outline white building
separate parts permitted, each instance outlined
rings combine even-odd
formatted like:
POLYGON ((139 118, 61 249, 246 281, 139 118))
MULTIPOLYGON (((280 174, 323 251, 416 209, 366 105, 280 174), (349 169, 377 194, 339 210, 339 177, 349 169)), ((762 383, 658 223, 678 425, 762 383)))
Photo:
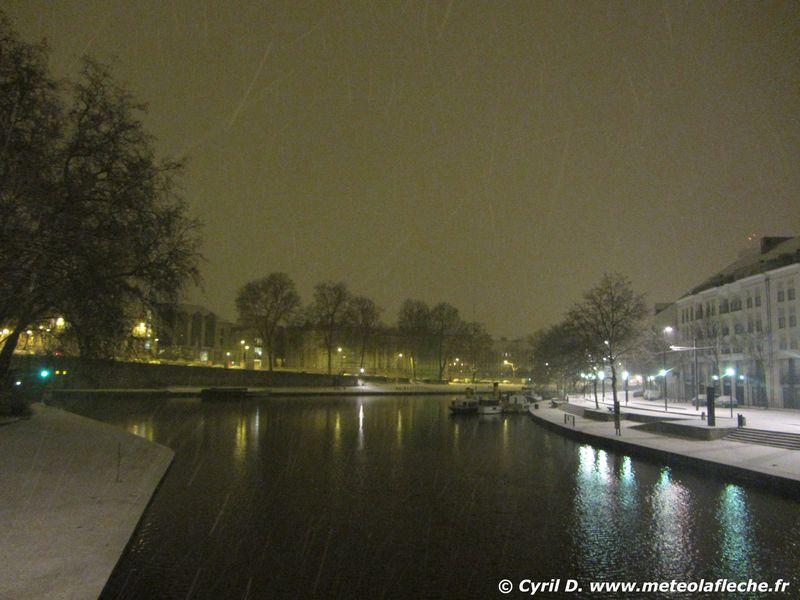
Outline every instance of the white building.
POLYGON ((696 390, 714 384, 720 395, 730 396, 732 391, 737 404, 786 408, 800 408, 800 329, 798 325, 798 288, 800 284, 800 237, 768 237, 760 239, 760 248, 742 253, 739 259, 677 301, 677 338, 680 349, 673 353, 673 363, 687 398, 693 396, 696 390))

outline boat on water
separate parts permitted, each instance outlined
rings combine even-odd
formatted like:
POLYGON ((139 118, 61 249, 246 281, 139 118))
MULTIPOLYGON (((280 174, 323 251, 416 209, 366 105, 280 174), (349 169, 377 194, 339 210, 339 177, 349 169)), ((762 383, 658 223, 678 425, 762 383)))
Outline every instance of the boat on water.
POLYGON ((482 415, 501 414, 503 411, 503 407, 499 398, 481 398, 478 400, 477 413, 482 415))
POLYGON ((465 398, 461 398, 451 401, 449 408, 452 415, 462 414, 478 414, 478 405, 479 401, 477 397, 467 397, 465 398))
POLYGON ((542 401, 542 397, 529 386, 525 386, 518 392, 509 395, 506 399, 503 406, 504 412, 511 413, 523 413, 527 412, 529 407, 538 402, 542 401))

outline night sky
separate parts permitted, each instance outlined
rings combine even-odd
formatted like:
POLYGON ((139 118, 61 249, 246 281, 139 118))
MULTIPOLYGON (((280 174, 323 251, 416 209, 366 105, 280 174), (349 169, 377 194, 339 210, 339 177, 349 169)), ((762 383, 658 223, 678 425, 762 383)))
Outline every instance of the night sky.
POLYGON ((625 272, 650 303, 673 300, 736 258, 748 234, 796 235, 800 234, 800 2, 632 2, 624 3, 554 2, 356 1, 216 2, 197 0, 41 2, 12 0, 3 4, 16 30, 29 42, 46 36, 52 48, 51 67, 58 76, 74 74, 81 54, 116 63, 115 74, 151 110, 146 121, 162 154, 189 157, 184 192, 193 214, 205 222, 205 286, 189 298, 233 320, 235 291, 241 284, 274 271, 287 271, 309 302, 315 282, 343 279, 353 292, 374 297, 391 323, 404 297, 454 303, 465 319, 482 321, 495 336, 519 337, 552 323, 608 270, 625 272))

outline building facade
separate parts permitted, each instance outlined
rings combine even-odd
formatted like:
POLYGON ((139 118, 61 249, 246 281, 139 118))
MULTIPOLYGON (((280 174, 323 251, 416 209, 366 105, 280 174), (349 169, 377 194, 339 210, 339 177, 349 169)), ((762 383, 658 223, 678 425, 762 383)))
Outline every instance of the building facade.
POLYGON ((800 408, 800 340, 798 290, 800 286, 800 237, 788 238, 763 238, 757 250, 743 253, 737 261, 696 288, 676 302, 677 345, 674 355, 682 354, 680 362, 673 358, 679 381, 688 399, 708 385, 716 386, 718 394, 734 398, 736 404, 781 408, 800 408))

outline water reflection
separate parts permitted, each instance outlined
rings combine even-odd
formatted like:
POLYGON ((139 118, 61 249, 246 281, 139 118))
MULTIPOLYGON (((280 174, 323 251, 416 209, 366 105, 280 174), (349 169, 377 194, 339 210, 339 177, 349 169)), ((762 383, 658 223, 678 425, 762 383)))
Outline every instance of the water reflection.
POLYGON ((745 492, 739 485, 727 484, 720 494, 717 516, 720 525, 721 539, 721 565, 724 576, 736 579, 759 578, 760 569, 755 558, 750 521, 745 492))
POLYGON ((236 425, 235 432, 234 457, 238 463, 242 462, 245 458, 247 450, 247 419, 245 415, 239 415, 236 425))
POLYGON ((667 466, 661 469, 660 477, 651 494, 650 500, 653 512, 654 535, 652 539, 654 554, 657 558, 660 572, 665 577, 674 576, 685 571, 686 562, 691 555, 691 547, 690 529, 692 520, 690 510, 693 504, 691 496, 684 486, 671 478, 671 471, 667 466))
POLYGON ((580 563, 595 573, 598 578, 603 579, 609 576, 609 566, 613 561, 615 552, 619 545, 615 515, 616 502, 611 483, 611 474, 608 467, 608 454, 603 450, 599 450, 587 445, 582 445, 578 450, 578 470, 576 476, 576 492, 574 498, 574 513, 575 519, 573 532, 577 541, 580 563))
POLYGON ((398 409, 397 411, 396 440, 398 449, 402 449, 403 444, 402 442, 403 424, 402 413, 400 409, 398 409))
POLYGON ((146 439, 150 441, 154 441, 154 434, 153 419, 148 419, 146 420, 139 421, 129 424, 127 427, 127 431, 135 435, 146 439))
POLYGON ((364 450, 364 408, 363 404, 359 404, 358 427, 358 450, 364 450))
POLYGON ((85 399, 84 415, 105 420, 175 449, 175 460, 102 597, 216 598, 223 597, 314 597, 384 597, 403 595, 421 597, 493 598, 499 579, 571 577, 581 580, 634 581, 721 577, 775 579, 797 573, 798 502, 753 489, 727 486, 694 471, 661 469, 657 464, 575 443, 545 430, 526 418, 487 419, 450 417, 447 398, 422 398, 375 398, 274 399, 232 404, 151 401, 108 404, 85 399))
POLYGON ((338 452, 341 448, 341 439, 342 433, 341 420, 341 416, 338 410, 335 415, 334 429, 333 440, 333 449, 338 452))

